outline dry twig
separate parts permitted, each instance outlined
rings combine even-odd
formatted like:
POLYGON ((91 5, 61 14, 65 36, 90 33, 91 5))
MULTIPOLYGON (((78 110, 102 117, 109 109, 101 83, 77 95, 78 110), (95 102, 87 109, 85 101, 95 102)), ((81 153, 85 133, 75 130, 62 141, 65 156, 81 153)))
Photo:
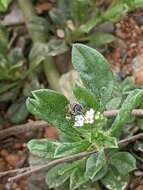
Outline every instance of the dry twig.
POLYGON ((11 126, 11 127, 0 131, 0 140, 4 139, 10 136, 15 135, 19 133, 29 132, 29 131, 33 130, 37 130, 39 128, 43 128, 48 126, 48 123, 44 121, 30 121, 29 123, 21 124, 22 125, 11 126))
MULTIPOLYGON (((44 121, 31 121, 31 122, 15 126, 11 126, 10 128, 6 129, 0 131, 0 140, 10 136, 13 135, 15 135, 19 133, 28 132, 32 130, 35 130, 39 128, 43 127, 43 128, 48 126, 48 123, 44 121)), ((107 110, 109 111, 104 111, 104 116, 108 117, 106 118, 111 118, 116 116, 119 112, 119 110, 107 110)), ((135 109, 132 111, 132 115, 135 116, 143 116, 143 109, 135 109)))

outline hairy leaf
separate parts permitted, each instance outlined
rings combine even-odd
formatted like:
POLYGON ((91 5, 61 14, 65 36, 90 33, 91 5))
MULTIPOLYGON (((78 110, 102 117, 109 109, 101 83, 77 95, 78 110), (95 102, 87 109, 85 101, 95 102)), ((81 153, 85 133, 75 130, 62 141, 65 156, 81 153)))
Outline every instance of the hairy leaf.
MULTIPOLYGON (((87 160, 86 165, 86 172, 85 174, 87 178, 89 177, 92 181, 94 178, 94 181, 97 174, 98 176, 98 174, 106 165, 107 164, 106 161, 104 153, 104 151, 99 151, 99 153, 91 155, 87 160)), ((100 177, 102 178, 103 176, 101 175, 100 177)), ((104 173, 103 173, 104 175, 106 174, 104 173)))
POLYGON ((64 165, 65 164, 60 164, 56 166, 49 170, 46 175, 46 183, 48 184, 49 188, 54 188, 59 186, 63 184, 70 176, 72 172, 72 170, 68 170, 68 171, 61 175, 60 176, 59 171, 64 165))
POLYGON ((104 105, 110 100, 112 94, 113 86, 113 75, 110 67, 106 59, 98 52, 96 50, 84 45, 80 44, 75 44, 73 45, 72 56, 72 61, 73 65, 77 71, 78 71, 83 82, 87 89, 91 90, 91 92, 95 95, 93 96, 99 101, 102 108, 102 110, 104 105))
POLYGON ((115 38, 112 34, 101 32, 97 32, 93 34, 92 34, 89 39, 90 39, 90 42, 91 44, 97 46, 95 47, 99 47, 105 45, 114 41, 115 39, 115 38))
POLYGON ((89 108, 94 108, 92 109, 97 110, 98 106, 97 100, 96 100, 91 92, 86 88, 78 83, 77 82, 74 86, 73 91, 74 94, 79 103, 80 103, 84 106, 88 107, 89 108))
POLYGON ((104 20, 109 21, 115 22, 119 20, 121 17, 122 16, 124 16, 129 10, 129 9, 128 5, 124 2, 119 2, 114 5, 110 7, 104 12, 103 16, 102 16, 104 20))
POLYGON ((110 110, 119 109, 122 99, 121 97, 117 97, 112 99, 107 103, 106 108, 108 110, 110 110))
POLYGON ((128 175, 126 176, 121 176, 115 168, 112 168, 110 167, 107 173, 103 179, 101 180, 104 185, 110 190, 124 190, 127 185, 128 181, 128 175))
POLYGON ((118 148, 118 146, 117 139, 114 137, 109 136, 109 135, 108 133, 104 133, 104 132, 98 129, 95 131, 93 132, 95 133, 91 133, 91 142, 95 143, 95 147, 96 145, 99 151, 100 150, 106 148, 118 148))
POLYGON ((11 123, 17 124, 23 122, 24 122, 28 115, 29 114, 26 108, 26 103, 25 105, 26 97, 22 97, 19 99, 17 99, 17 101, 12 103, 7 112, 8 118, 11 123))
POLYGON ((57 158, 57 157, 61 157, 74 154, 79 153, 86 150, 89 146, 90 145, 89 142, 85 141, 80 141, 82 142, 68 143, 63 143, 56 148, 58 149, 56 149, 54 157, 57 158))
POLYGON ((83 166, 84 165, 81 165, 77 166, 76 170, 75 168, 70 177, 70 190, 73 190, 78 188, 82 185, 88 181, 88 177, 87 179, 84 174, 85 170, 83 166))
POLYGON ((31 154, 36 156, 49 159, 53 159, 55 150, 58 145, 58 142, 56 142, 46 139, 32 139, 32 140, 28 142, 27 146, 31 154))
POLYGON ((65 132, 69 135, 71 135, 71 138, 74 139, 79 140, 80 138, 75 129, 73 128, 72 127, 73 123, 72 120, 68 120, 66 119, 67 109, 69 103, 67 99, 61 94, 52 90, 40 89, 42 90, 37 90, 32 92, 33 97, 29 98, 31 97, 28 98, 26 103, 29 111, 30 112, 41 119, 45 120, 52 124, 56 127, 60 129, 61 131, 65 132))
POLYGON ((136 168, 136 160, 130 153, 126 152, 118 152, 116 153, 115 153, 111 156, 110 161, 112 165, 116 168, 121 175, 127 175, 128 173, 136 168))
POLYGON ((116 118, 112 125, 111 130, 110 129, 112 136, 118 136, 120 133, 125 124, 130 121, 131 117, 132 117, 131 114, 132 110, 140 105, 143 100, 143 90, 137 89, 133 91, 127 96, 127 97, 123 104, 122 105, 122 106, 119 113, 116 118))

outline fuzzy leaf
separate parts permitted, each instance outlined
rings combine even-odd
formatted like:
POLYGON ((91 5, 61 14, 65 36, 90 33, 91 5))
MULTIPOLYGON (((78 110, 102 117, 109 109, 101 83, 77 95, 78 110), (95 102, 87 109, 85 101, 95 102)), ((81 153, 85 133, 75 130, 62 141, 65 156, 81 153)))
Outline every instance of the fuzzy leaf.
POLYGON ((74 163, 66 163, 63 165, 62 166, 59 170, 59 172, 58 170, 59 175, 63 175, 64 174, 70 170, 74 169, 75 167, 76 169, 76 164, 77 166, 76 162, 72 162, 74 163))
POLYGON ((73 123, 71 120, 67 120, 66 117, 68 104, 69 104, 68 100, 61 94, 52 90, 40 89, 42 90, 37 90, 32 92, 33 97, 27 99, 27 107, 29 111, 30 112, 41 119, 48 121, 51 124, 58 128, 62 131, 71 136, 72 140, 73 139, 79 140, 80 138, 75 129, 72 127, 73 123))
POLYGON ((50 16, 52 21, 55 25, 60 27, 64 27, 66 20, 65 15, 62 13, 64 12, 59 9, 53 8, 53 9, 49 11, 49 16, 50 16))
POLYGON ((85 141, 80 141, 82 142, 68 143, 63 143, 59 146, 57 148, 55 152, 55 156, 54 156, 55 158, 60 157, 61 157, 74 154, 79 153, 86 150, 89 146, 89 142, 85 141))
POLYGON ((61 165, 58 165, 49 170, 46 175, 46 183, 48 184, 49 188, 54 188, 59 186, 63 184, 70 176, 72 172, 72 170, 69 170, 62 175, 59 174, 60 169, 65 165, 63 164, 59 164, 61 165))
POLYGON ((88 181, 88 177, 87 179, 84 174, 85 171, 83 166, 81 165, 82 166, 77 166, 76 170, 75 168, 70 177, 70 190, 73 190, 78 188, 82 185, 88 181))
POLYGON ((122 99, 121 97, 117 97, 112 99, 107 103, 106 108, 107 110, 111 110, 118 109, 120 106, 122 99))
POLYGON ((116 118, 112 125, 111 130, 111 135, 114 136, 118 136, 120 133, 125 124, 130 121, 131 117, 132 117, 131 114, 132 110, 140 105, 143 100, 143 90, 137 89, 133 91, 127 96, 127 97, 123 104, 122 105, 122 106, 119 113, 116 118))
POLYGON ((114 41, 115 40, 115 36, 112 35, 112 34, 101 32, 97 32, 95 33, 90 36, 90 42, 91 44, 97 46, 95 47, 99 47, 105 45, 114 41))
POLYGON ((89 108, 94 108, 92 109, 97 110, 98 106, 98 104, 92 93, 86 88, 83 86, 77 83, 74 85, 73 92, 74 94, 79 103, 80 103, 84 106, 85 106, 89 108))
POLYGON ((104 132, 98 129, 99 130, 94 131, 94 134, 92 131, 91 136, 91 142, 95 143, 95 147, 96 145, 99 150, 106 148, 118 148, 118 146, 117 139, 114 137, 109 136, 109 135, 108 133, 104 133, 104 132))
POLYGON ((124 190, 127 185, 128 181, 128 174, 127 176, 123 176, 119 175, 118 171, 114 168, 112 168, 110 167, 107 173, 103 179, 101 180, 102 182, 105 186, 106 187, 108 188, 106 189, 113 190, 124 190))
POLYGON ((117 3, 114 5, 110 7, 104 12, 103 17, 104 20, 109 21, 115 22, 119 20, 121 17, 122 16, 124 16, 129 10, 129 8, 127 4, 123 2, 118 2, 120 3, 117 3))
POLYGON ((32 155, 44 158, 51 159, 54 157, 54 153, 56 148, 58 144, 57 142, 51 141, 47 139, 32 139, 32 140, 28 142, 27 146, 29 150, 32 155))
POLYGON ((16 102, 14 101, 13 103, 9 108, 7 112, 8 118, 11 123, 17 124, 23 122, 24 122, 28 115, 29 114, 26 108, 26 103, 25 105, 26 97, 21 97, 21 98, 16 101, 16 102))
POLYGON ((68 125, 68 123, 66 119, 66 108, 68 104, 68 100, 61 94, 57 92, 51 90, 41 89, 42 90, 37 90, 32 92, 33 97, 27 99, 27 107, 29 111, 40 118, 49 122, 59 127, 63 126, 64 125, 68 125))
POLYGON ((48 42, 47 46, 48 50, 48 55, 52 56, 56 56, 57 55, 62 54, 68 50, 68 47, 63 40, 57 39, 52 39, 48 42))
POLYGON ((116 168, 121 175, 126 175, 131 171, 135 169, 136 169, 136 160, 130 153, 126 152, 116 152, 118 153, 114 153, 111 157, 110 160, 112 165, 116 168))
POLYGON ((39 43, 35 43, 32 48, 29 55, 30 66, 30 70, 32 70, 36 68, 41 62, 45 60, 45 56, 44 56, 42 52, 42 54, 40 53, 41 49, 41 45, 39 43))
MULTIPOLYGON (((107 163, 106 162, 105 156, 103 151, 99 151, 99 153, 92 155, 87 159, 86 166, 86 172, 85 174, 87 178, 89 177, 92 181, 94 178, 94 181, 97 174, 98 176, 98 174, 102 169, 103 168, 105 167, 107 163)), ((103 177, 102 175, 99 177, 103 177)), ((103 173, 104 175, 106 174, 104 173, 103 173)))
POLYGON ((99 101, 102 108, 103 108, 110 99, 112 94, 113 88, 113 74, 109 65, 106 59, 98 52, 96 50, 84 45, 80 44, 75 44, 73 45, 72 56, 72 61, 73 65, 77 71, 78 71, 83 82, 86 88, 90 90, 94 95, 98 102, 99 101))

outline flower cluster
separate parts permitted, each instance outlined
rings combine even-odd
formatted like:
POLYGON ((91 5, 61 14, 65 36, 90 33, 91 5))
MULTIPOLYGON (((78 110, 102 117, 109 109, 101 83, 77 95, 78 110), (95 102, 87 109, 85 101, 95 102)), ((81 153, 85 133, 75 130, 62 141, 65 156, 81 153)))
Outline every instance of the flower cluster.
POLYGON ((76 115, 75 117, 75 121, 74 126, 77 127, 81 127, 85 124, 93 124, 94 122, 95 112, 92 108, 86 112, 85 115, 76 115))

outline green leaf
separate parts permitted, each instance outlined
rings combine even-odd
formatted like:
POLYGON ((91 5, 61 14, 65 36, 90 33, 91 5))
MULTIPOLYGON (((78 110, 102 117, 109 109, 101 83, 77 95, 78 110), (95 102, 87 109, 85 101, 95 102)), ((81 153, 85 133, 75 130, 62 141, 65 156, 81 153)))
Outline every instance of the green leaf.
POLYGON ((78 83, 77 82, 74 86, 73 91, 74 94, 79 103, 81 103, 81 105, 86 106, 88 108, 94 108, 92 109, 97 110, 98 106, 98 104, 92 93, 86 88, 78 83))
POLYGON ((143 90, 137 89, 133 91, 128 95, 126 99, 122 105, 121 109, 120 109, 119 113, 116 118, 112 125, 112 126, 110 130, 112 136, 118 136, 120 133, 125 124, 130 121, 131 117, 132 117, 131 114, 132 110, 139 106, 143 100, 143 90))
POLYGON ((29 57, 30 65, 30 69, 32 72, 34 68, 35 69, 41 62, 45 60, 45 56, 44 56, 42 51, 41 46, 39 43, 35 43, 30 52, 29 57))
POLYGON ((128 1, 129 6, 132 6, 130 7, 133 11, 135 8, 139 8, 143 7, 143 0, 132 0, 134 1, 129 2, 131 1, 128 1))
POLYGON ((70 170, 74 169, 75 167, 76 169, 77 163, 78 162, 75 162, 71 163, 67 163, 63 164, 61 168, 60 168, 58 172, 60 174, 58 175, 63 175, 64 174, 70 170))
POLYGON ((0 0, 0 11, 2 12, 6 11, 8 7, 12 0, 0 0))
POLYGON ((26 106, 26 102, 25 104, 26 100, 26 97, 22 97, 15 102, 13 102, 13 103, 9 108, 7 112, 8 118, 11 123, 17 124, 25 121, 25 120, 28 116, 29 113, 28 112, 26 106))
POLYGON ((115 168, 112 168, 110 167, 107 173, 103 179, 101 180, 102 182, 105 186, 107 188, 110 190, 124 190, 127 185, 128 181, 128 175, 126 176, 121 176, 115 168))
POLYGON ((79 24, 83 23, 87 20, 89 11, 89 2, 88 0, 84 1, 83 0, 81 1, 77 0, 79 1, 71 1, 70 12, 72 19, 79 24), (86 8, 86 12, 85 10, 86 8))
POLYGON ((30 112, 35 115, 42 119, 47 121, 52 124, 60 128, 61 126, 62 128, 65 124, 65 127, 68 126, 68 122, 66 119, 66 109, 69 103, 67 99, 61 94, 52 90, 41 89, 41 90, 32 91, 32 93, 33 97, 27 99, 27 107, 29 111, 30 112))
POLYGON ((134 77, 126 77, 121 84, 121 89, 123 94, 124 92, 124 94, 130 91, 135 89, 136 87, 137 89, 137 84, 136 86, 134 77))
POLYGON ((87 179, 84 174, 85 170, 83 166, 83 163, 82 165, 80 164, 81 165, 77 166, 76 170, 75 168, 70 177, 70 190, 73 190, 78 188, 82 185, 88 181, 88 177, 87 179))
POLYGON ((31 51, 32 51, 29 58, 30 58, 31 64, 32 62, 32 68, 34 64, 36 66, 47 57, 50 56, 55 56, 61 54, 62 54, 68 50, 68 48, 63 40, 58 39, 54 38, 52 39, 47 43, 36 43, 31 51))
POLYGON ((106 108, 108 110, 118 109, 120 106, 122 99, 121 97, 117 97, 112 99, 107 103, 106 108))
POLYGON ((59 173, 60 169, 64 166, 64 164, 60 164, 56 166, 49 170, 46 175, 46 183, 48 184, 49 188, 54 188, 59 186, 63 184, 70 176, 72 172, 72 170, 68 170, 68 171, 61 175, 59 173))
POLYGON ((105 45, 114 41, 115 40, 115 36, 114 36, 111 34, 102 32, 98 33, 100 32, 97 32, 95 33, 90 36, 89 37, 90 42, 91 44, 97 46, 95 47, 99 47, 105 45))
POLYGON ((121 175, 126 175, 133 170, 136 169, 136 160, 130 153, 126 152, 118 152, 116 153, 115 153, 111 156, 110 161, 112 165, 116 168, 121 175))
POLYGON ((55 56, 61 54, 62 54, 68 50, 68 47, 64 41, 59 39, 54 38, 50 40, 47 45, 48 51, 48 55, 51 56, 55 56))
POLYGON ((56 158, 65 156, 74 154, 79 153, 86 150, 89 146, 90 145, 89 142, 85 141, 80 141, 82 142, 68 143, 63 143, 56 148, 58 149, 56 149, 54 157, 56 158))
POLYGON ((50 25, 47 19, 39 16, 33 16, 29 19, 31 20, 28 20, 27 24, 29 31, 32 31, 32 39, 34 39, 34 42, 46 42, 44 41, 48 40, 49 35, 50 25))
POLYGON ((56 142, 46 139, 32 139, 32 140, 28 142, 27 146, 29 150, 32 155, 40 157, 49 159, 53 159, 55 150, 58 145, 58 142, 56 142))
POLYGON ((51 125, 52 124, 58 128, 62 131, 67 133, 69 136, 70 134, 73 139, 79 140, 80 138, 79 136, 73 127, 72 128, 73 124, 72 120, 67 120, 66 117, 68 105, 69 103, 67 99, 61 94, 52 90, 40 89, 42 90, 37 90, 32 92, 33 97, 27 99, 27 103, 26 101, 28 111, 30 112, 41 119, 48 121, 51 125))
POLYGON ((106 174, 108 171, 108 165, 106 164, 105 166, 100 169, 92 180, 92 182, 97 182, 97 181, 102 179, 106 174))
POLYGON ((50 16, 52 21, 54 24, 55 25, 62 27, 64 27, 66 20, 65 15, 62 13, 64 12, 58 9, 54 8, 53 9, 49 11, 49 16, 50 16))
POLYGON ((94 95, 95 98, 100 102, 102 109, 110 99, 112 94, 113 88, 113 74, 109 65, 106 59, 98 52, 96 50, 84 45, 80 44, 75 44, 73 45, 72 56, 72 61, 73 65, 77 71, 78 71, 83 82, 86 88, 90 90, 94 95))
POLYGON ((6 27, 0 23, 0 54, 3 56, 7 54, 8 48, 8 43, 9 35, 8 31, 6 27))
MULTIPOLYGON (((81 32, 85 33, 89 33, 93 28, 97 26, 101 23, 102 23, 102 19, 100 15, 98 14, 96 14, 96 15, 87 21, 87 22, 80 26, 80 28, 79 28, 81 32)), ((97 10, 96 8, 97 12, 99 12, 98 8, 97 10)))
POLYGON ((97 129, 97 130, 91 133, 91 142, 93 142, 99 151, 100 150, 106 148, 118 148, 118 146, 117 139, 114 137, 109 136, 109 133, 108 132, 106 133, 100 129, 97 129))
POLYGON ((104 152, 102 149, 100 152, 99 150, 99 153, 91 155, 87 160, 86 165, 86 171, 85 175, 88 179, 89 176, 90 179, 95 181, 95 177, 96 179, 97 180, 98 180, 102 178, 105 174, 103 171, 103 173, 99 172, 104 170, 101 170, 106 167, 107 164, 106 161, 105 157, 104 152), (97 175, 98 177, 98 178, 96 177, 97 175), (98 174, 100 173, 100 175, 98 174))
POLYGON ((9 84, 10 83, 7 84, 3 82, 1 82, 0 85, 0 95, 3 95, 1 94, 6 93, 14 89, 14 91, 15 91, 19 83, 18 82, 14 82, 9 84))
POLYGON ((118 21, 121 17, 122 16, 124 16, 129 10, 129 9, 128 5, 124 2, 117 2, 119 3, 114 3, 116 4, 112 6, 107 9, 104 13, 102 17, 104 20, 114 22, 118 21))

